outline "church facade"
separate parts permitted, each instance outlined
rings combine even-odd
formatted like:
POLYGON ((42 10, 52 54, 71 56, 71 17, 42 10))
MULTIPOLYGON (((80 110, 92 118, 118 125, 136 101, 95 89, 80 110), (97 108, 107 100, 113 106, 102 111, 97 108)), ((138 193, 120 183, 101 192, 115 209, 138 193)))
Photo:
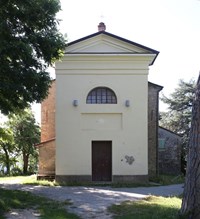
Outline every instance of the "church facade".
POLYGON ((61 61, 56 63, 56 81, 53 82, 48 98, 42 103, 42 130, 41 143, 39 146, 39 176, 50 175, 55 175, 56 181, 61 182, 140 182, 148 181, 149 175, 155 175, 157 171, 157 141, 158 119, 158 95, 162 87, 148 82, 149 66, 153 64, 159 52, 152 49, 120 37, 112 34, 105 31, 105 25, 100 23, 98 32, 75 41, 68 44, 66 48, 65 53, 61 61), (155 97, 149 97, 149 93, 155 97))

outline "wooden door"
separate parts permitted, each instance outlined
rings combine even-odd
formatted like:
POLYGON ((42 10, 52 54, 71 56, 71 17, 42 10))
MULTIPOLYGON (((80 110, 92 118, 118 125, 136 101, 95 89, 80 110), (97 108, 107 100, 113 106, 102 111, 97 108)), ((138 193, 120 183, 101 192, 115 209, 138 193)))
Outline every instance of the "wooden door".
POLYGON ((92 141, 92 180, 95 181, 111 181, 112 179, 112 141, 92 141))

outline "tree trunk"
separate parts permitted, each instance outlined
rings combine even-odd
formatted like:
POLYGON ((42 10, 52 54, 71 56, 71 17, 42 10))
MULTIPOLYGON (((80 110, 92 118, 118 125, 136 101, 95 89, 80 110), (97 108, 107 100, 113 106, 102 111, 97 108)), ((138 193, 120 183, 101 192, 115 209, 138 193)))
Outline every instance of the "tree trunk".
POLYGON ((5 173, 8 175, 10 175, 10 159, 9 154, 5 146, 3 146, 3 149, 5 153, 5 163, 7 172, 5 173))
POLYGON ((186 179, 184 189, 182 205, 180 212, 181 215, 187 217, 187 219, 200 219, 200 74, 199 77, 196 90, 195 97, 193 104, 192 121, 190 134, 189 145, 189 149, 188 153, 187 162, 186 179))
POLYGON ((28 170, 29 156, 29 154, 26 154, 24 151, 23 153, 23 174, 27 174, 28 170))

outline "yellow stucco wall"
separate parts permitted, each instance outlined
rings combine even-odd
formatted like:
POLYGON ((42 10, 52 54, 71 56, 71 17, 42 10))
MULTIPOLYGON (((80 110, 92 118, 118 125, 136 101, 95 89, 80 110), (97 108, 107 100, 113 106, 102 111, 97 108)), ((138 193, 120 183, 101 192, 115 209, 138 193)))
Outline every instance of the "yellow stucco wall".
MULTIPOLYGON (((155 56, 151 54, 97 54, 93 55, 89 54, 67 54, 63 57, 62 62, 56 62, 56 84, 57 90, 56 95, 56 175, 92 175, 92 141, 107 140, 112 141, 112 175, 148 175, 148 156, 147 133, 147 110, 148 69, 149 63, 151 63, 155 56), (86 98, 89 92, 94 88, 100 86, 107 87, 113 90, 117 97, 117 104, 86 104, 86 98), (126 162, 126 156, 133 156, 135 160, 131 165, 126 162), (125 106, 125 100, 130 100, 130 107, 125 106), (73 100, 78 100, 78 106, 73 106, 73 100)), ((98 51, 98 46, 95 44, 95 50, 98 51)))

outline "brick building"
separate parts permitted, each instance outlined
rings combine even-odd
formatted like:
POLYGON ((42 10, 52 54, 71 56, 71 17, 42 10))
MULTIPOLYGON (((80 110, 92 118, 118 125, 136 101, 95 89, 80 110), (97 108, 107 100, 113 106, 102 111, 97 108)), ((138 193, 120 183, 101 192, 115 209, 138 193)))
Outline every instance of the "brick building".
POLYGON ((56 85, 55 80, 53 80, 52 83, 50 90, 49 88, 49 93, 47 98, 42 102, 41 107, 41 143, 37 146, 39 151, 39 160, 38 167, 39 165, 38 174, 38 178, 46 178, 44 177, 50 178, 54 178, 55 176, 55 152, 56 154, 55 147, 55 105, 56 85))

